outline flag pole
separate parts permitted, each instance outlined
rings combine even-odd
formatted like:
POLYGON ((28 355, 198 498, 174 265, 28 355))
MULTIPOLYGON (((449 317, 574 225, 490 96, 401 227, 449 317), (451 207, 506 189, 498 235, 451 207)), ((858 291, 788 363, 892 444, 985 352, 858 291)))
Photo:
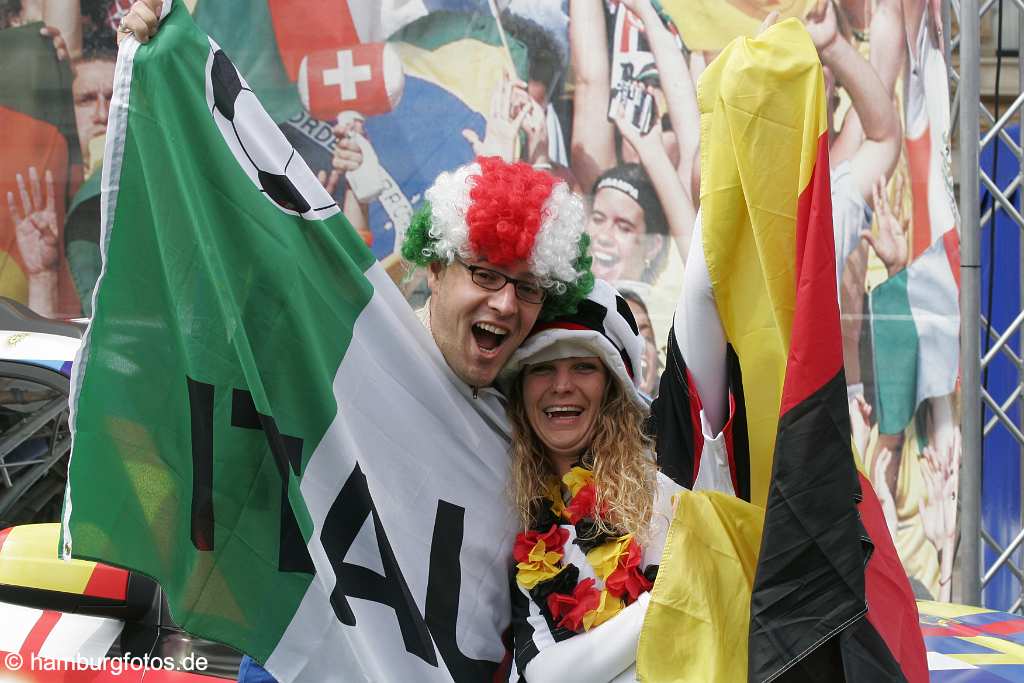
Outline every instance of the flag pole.
MULTIPOLYGON (((507 72, 510 79, 518 79, 518 73, 515 65, 504 29, 500 18, 500 14, 497 7, 496 0, 488 0, 488 4, 495 21, 499 36, 507 62, 507 72)), ((521 142, 518 133, 515 138, 514 149, 514 156, 518 158, 521 151, 521 142)))
POLYGON ((508 64, 510 74, 517 75, 516 69, 508 42, 507 37, 501 22, 500 15, 497 7, 496 0, 488 0, 488 4, 491 12, 495 20, 499 35, 508 64))
POLYGON ((981 473, 982 410, 980 380, 980 346, 978 328, 980 303, 979 173, 979 133, 978 103, 980 99, 980 87, 977 76, 980 70, 980 25, 978 0, 964 0, 960 5, 960 72, 966 76, 960 84, 960 156, 961 276, 960 304, 961 308, 961 406, 962 454, 960 480, 960 513, 957 579, 953 596, 958 602, 980 606, 982 602, 981 473))

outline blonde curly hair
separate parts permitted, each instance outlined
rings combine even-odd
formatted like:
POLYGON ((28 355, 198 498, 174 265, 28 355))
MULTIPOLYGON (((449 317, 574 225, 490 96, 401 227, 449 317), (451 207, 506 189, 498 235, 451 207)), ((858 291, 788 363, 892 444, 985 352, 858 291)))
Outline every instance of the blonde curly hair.
MULTIPOLYGON (((616 535, 632 533, 642 542, 652 515, 656 484, 657 467, 650 455, 651 441, 643 432, 644 411, 628 396, 614 377, 609 376, 598 419, 590 445, 583 457, 583 465, 593 470, 597 509, 606 509, 608 513, 595 520, 598 532, 616 535)), ((512 425, 510 496, 525 530, 536 524, 540 510, 547 502, 546 493, 549 483, 557 474, 541 442, 528 421, 522 390, 523 373, 511 385, 507 411, 512 425)))

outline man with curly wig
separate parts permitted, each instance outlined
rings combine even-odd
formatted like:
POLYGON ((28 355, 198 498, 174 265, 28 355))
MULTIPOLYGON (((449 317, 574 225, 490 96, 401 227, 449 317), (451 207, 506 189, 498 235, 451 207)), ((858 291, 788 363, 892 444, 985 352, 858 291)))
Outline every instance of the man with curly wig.
POLYGON ((489 386, 539 318, 548 319, 573 310, 594 285, 584 228, 586 217, 581 200, 563 181, 523 163, 507 163, 496 157, 484 157, 439 177, 426 194, 426 203, 414 217, 401 251, 405 259, 427 268, 431 295, 424 315, 433 337, 451 370, 475 391, 489 386))

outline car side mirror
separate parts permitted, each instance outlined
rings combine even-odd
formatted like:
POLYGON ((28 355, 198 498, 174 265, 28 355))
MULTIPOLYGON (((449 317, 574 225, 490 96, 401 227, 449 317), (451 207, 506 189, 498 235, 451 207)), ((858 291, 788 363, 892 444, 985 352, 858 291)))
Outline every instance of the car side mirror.
POLYGON ((0 530, 0 601, 34 608, 118 619, 136 622, 158 624, 161 604, 161 591, 158 584, 146 576, 101 563, 78 560, 62 560, 57 555, 61 525, 54 523, 22 525, 0 530))

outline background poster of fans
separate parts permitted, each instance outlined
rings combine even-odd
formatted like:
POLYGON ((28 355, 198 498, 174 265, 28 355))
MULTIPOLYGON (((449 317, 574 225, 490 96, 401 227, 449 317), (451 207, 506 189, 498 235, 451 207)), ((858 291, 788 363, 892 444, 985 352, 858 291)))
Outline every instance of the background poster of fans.
MULTIPOLYGON (((699 206, 700 153, 697 84, 703 69, 731 39, 754 34, 770 9, 805 21, 824 65, 831 118, 830 162, 846 372, 854 445, 882 501, 895 542, 918 596, 949 600, 956 531, 956 488, 960 457, 958 379, 958 227, 949 168, 949 94, 938 3, 931 0, 496 0, 187 0, 195 19, 226 51, 283 130, 417 307, 428 294, 423 276, 406 268, 395 252, 410 218, 435 176, 483 154, 521 160, 556 173, 588 198, 595 274, 615 283, 627 297, 648 343, 642 389, 654 397, 693 228, 676 218, 699 206), (836 41, 847 41, 863 56, 854 63, 830 59, 836 41)), ((51 318, 88 317, 99 268, 99 174, 116 54, 114 28, 130 4, 127 0, 0 0, 0 189, 7 205, 0 213, 0 292, 51 318)))

